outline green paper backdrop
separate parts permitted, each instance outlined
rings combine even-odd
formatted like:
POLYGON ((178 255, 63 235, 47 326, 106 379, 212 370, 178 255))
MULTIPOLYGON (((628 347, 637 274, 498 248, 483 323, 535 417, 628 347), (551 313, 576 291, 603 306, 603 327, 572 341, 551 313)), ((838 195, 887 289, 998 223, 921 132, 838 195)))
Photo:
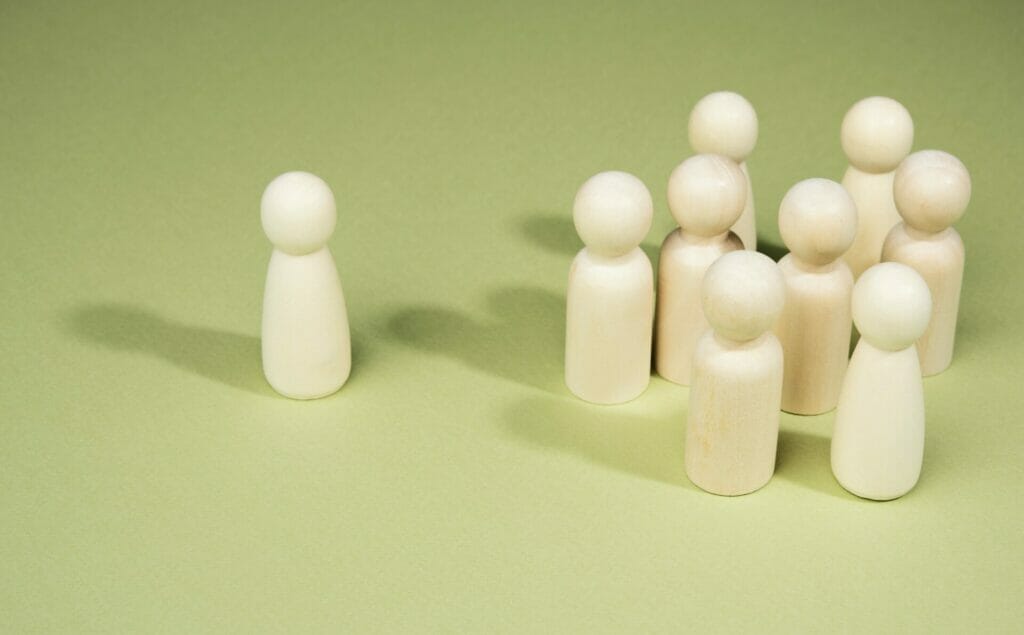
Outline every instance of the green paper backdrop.
POLYGON ((1013 2, 662 2, 209 3, 185 2, 7 2, 0 4, 0 291, 0 632, 169 632, 1011 632, 1024 621, 1024 557, 1021 290, 1024 4, 1013 2), (672 223, 664 202, 667 174, 689 153, 687 112, 699 97, 718 88, 743 92, 760 113, 760 142, 750 161, 763 249, 781 256, 774 212, 788 186, 810 176, 840 177, 845 167, 837 136, 844 111, 860 97, 879 93, 901 100, 916 118, 915 149, 938 147, 958 155, 973 173, 974 200, 958 227, 969 249, 958 342, 953 368, 925 382, 928 437, 919 487, 895 503, 870 503, 847 494, 831 477, 828 452, 833 416, 783 417, 777 473, 766 489, 734 500, 704 494, 686 480, 682 460, 687 391, 656 378, 642 398, 621 407, 592 407, 569 396, 561 380, 565 277, 579 244, 570 219, 574 190, 595 171, 620 168, 641 176, 654 194, 657 218, 645 245, 653 256, 672 223), (262 287, 270 248, 259 225, 258 197, 275 174, 292 169, 312 170, 333 186, 340 210, 331 244, 347 294, 354 341, 354 373, 340 394, 308 404, 278 398, 261 379, 258 341, 262 287))

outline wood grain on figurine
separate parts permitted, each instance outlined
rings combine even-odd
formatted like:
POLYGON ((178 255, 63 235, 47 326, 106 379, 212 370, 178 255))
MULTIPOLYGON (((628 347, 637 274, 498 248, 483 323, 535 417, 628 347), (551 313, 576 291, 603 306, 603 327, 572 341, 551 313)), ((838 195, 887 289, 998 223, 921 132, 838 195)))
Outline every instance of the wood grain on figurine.
POLYGON ((669 209, 680 227, 669 234, 662 245, 659 266, 655 345, 655 369, 663 378, 681 385, 689 385, 693 351, 699 338, 708 327, 700 302, 702 280, 707 268, 724 253, 743 249, 742 241, 728 229, 739 217, 746 199, 747 187, 745 178, 735 161, 719 155, 695 155, 682 163, 670 175, 668 189, 669 209))
POLYGON ((786 284, 786 305, 775 325, 775 332, 783 347, 785 363, 782 410, 804 415, 820 414, 835 409, 847 364, 852 326, 850 299, 854 281, 851 273, 841 256, 852 244, 857 227, 857 213, 853 200, 840 184, 826 179, 815 178, 802 181, 791 188, 780 205, 779 225, 782 238, 790 252, 778 262, 786 284))
POLYGON ((600 404, 622 403, 639 396, 649 384, 654 310, 654 285, 652 264, 639 246, 650 229, 653 215, 653 202, 645 185, 634 176, 623 172, 603 172, 589 179, 578 191, 574 205, 574 224, 585 246, 575 258, 570 271, 567 294, 565 380, 570 391, 583 400, 600 404))
POLYGON ((892 229, 884 244, 882 259, 906 264, 916 270, 928 284, 932 296, 933 312, 929 326, 917 343, 923 375, 928 376, 943 372, 952 362, 965 256, 964 244, 959 234, 952 226, 964 213, 971 197, 971 178, 962 163, 950 154, 934 150, 916 152, 902 162, 896 173, 894 184, 895 201, 903 221, 892 229))
POLYGON ((722 495, 741 495, 757 490, 770 480, 775 466, 783 375, 783 354, 781 346, 769 329, 783 307, 785 296, 783 280, 775 263, 758 252, 736 251, 723 256, 710 267, 703 281, 702 301, 711 328, 700 339, 694 353, 692 385, 690 395, 685 454, 685 469, 691 481, 706 491, 722 495))

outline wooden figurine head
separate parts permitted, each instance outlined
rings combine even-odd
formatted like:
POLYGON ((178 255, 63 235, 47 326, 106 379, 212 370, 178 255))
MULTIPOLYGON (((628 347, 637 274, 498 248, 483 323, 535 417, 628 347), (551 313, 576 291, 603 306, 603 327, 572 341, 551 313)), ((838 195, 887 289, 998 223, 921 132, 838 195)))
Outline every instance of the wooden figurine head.
POLYGON ((949 227, 963 215, 971 197, 971 181, 969 173, 961 161, 952 155, 938 150, 924 150, 912 154, 901 163, 896 171, 894 182, 894 201, 901 216, 907 225, 924 232, 937 233, 949 227))
POLYGON ((610 258, 622 256, 637 248, 650 230, 653 216, 653 202, 649 190, 637 177, 622 171, 610 171, 597 174, 586 181, 577 192, 574 203, 573 216, 575 227, 580 237, 589 250, 598 255, 610 258))
POLYGON ((785 300, 785 287, 783 277, 775 262, 766 256, 755 251, 739 250, 725 254, 713 263, 706 272, 702 286, 702 302, 705 316, 716 333, 736 342, 745 342, 758 338, 770 328, 782 311, 785 300))
POLYGON ((721 91, 706 95, 695 105, 690 115, 688 129, 690 143, 695 152, 723 155, 739 163, 744 162, 754 150, 758 136, 758 120, 754 108, 744 97, 734 92, 721 91))
POLYGON ((685 233, 703 237, 714 237, 725 233, 739 218, 746 202, 748 187, 746 177, 735 161, 722 155, 698 154, 687 159, 670 174, 668 185, 668 204, 673 217, 685 233))
POLYGON ((875 96, 860 100, 849 109, 843 120, 841 130, 841 145, 851 165, 864 172, 873 173, 892 172, 908 154, 912 148, 914 128, 911 116, 903 105, 888 97, 875 96))
POLYGON ((864 339, 877 348, 890 351, 898 351, 912 346, 926 330, 931 317, 932 301, 929 289, 925 281, 914 269, 897 262, 887 262, 871 266, 861 275, 854 287, 852 298, 852 314, 854 323, 864 339))
POLYGON ((815 266, 823 266, 833 262, 843 255, 851 246, 856 235, 858 218, 855 202, 844 187, 835 181, 822 178, 812 178, 797 183, 787 192, 780 205, 778 220, 782 240, 795 258, 802 262, 815 266))

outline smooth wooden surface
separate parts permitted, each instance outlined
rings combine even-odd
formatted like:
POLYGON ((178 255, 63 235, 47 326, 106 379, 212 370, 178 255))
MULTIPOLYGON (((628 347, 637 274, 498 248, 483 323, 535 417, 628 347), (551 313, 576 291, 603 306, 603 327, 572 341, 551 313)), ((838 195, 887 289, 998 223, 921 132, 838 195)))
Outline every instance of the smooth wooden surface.
POLYGON ((965 260, 965 247, 960 235, 952 226, 965 212, 971 197, 971 178, 961 160, 943 151, 924 150, 913 154, 903 161, 897 170, 894 182, 894 199, 903 221, 890 232, 883 246, 882 260, 900 262, 914 268, 927 282, 932 296, 933 312, 928 328, 917 342, 923 375, 930 376, 946 370, 952 362, 965 260))
POLYGON ((783 241, 791 251, 778 262, 786 285, 786 304, 775 326, 775 334, 783 345, 785 365, 782 405, 784 411, 806 415, 819 414, 835 408, 847 363, 852 323, 850 302, 854 277, 841 257, 852 243, 857 230, 857 210, 848 192, 837 182, 813 177, 795 184, 785 195, 779 209, 779 228, 783 241))
POLYGON ((661 377, 678 384, 690 385, 692 354, 698 340, 707 329, 708 325, 700 304, 700 291, 704 273, 711 264, 727 252, 743 249, 742 241, 732 232, 708 239, 685 236, 680 228, 667 236, 661 248, 659 260, 656 333, 655 338, 655 369, 661 377))
POLYGON ((700 338, 695 351, 685 451, 686 474, 694 484, 708 492, 728 496, 747 494, 760 489, 771 479, 775 467, 783 370, 783 352, 778 340, 770 332, 752 342, 738 343, 721 338, 709 330, 700 338))
POLYGON ((734 161, 721 155, 699 154, 684 161, 670 174, 668 188, 669 208, 679 228, 668 235, 662 245, 659 261, 654 367, 659 375, 677 384, 689 385, 693 352, 697 341, 708 325, 700 304, 702 278, 709 266, 723 254, 743 248, 743 242, 728 229, 740 216, 747 196, 748 184, 742 171, 734 161))
POLYGON ((892 199, 892 189, 894 173, 888 172, 878 174, 865 172, 853 166, 848 166, 841 182, 854 199, 858 212, 858 231, 855 241, 843 257, 855 279, 869 267, 880 262, 883 243, 888 233, 900 220, 899 216, 892 199))
POLYGON ((650 230, 653 214, 653 202, 649 190, 636 176, 620 171, 598 173, 585 182, 578 191, 573 204, 573 224, 586 246, 574 259, 570 270, 567 291, 565 358, 565 381, 572 393, 583 400, 599 404, 623 403, 639 396, 649 384, 654 310, 654 286, 652 265, 639 245, 650 230))
POLYGON ((731 226, 730 230, 738 236, 747 250, 757 250, 757 235, 755 201, 750 173, 746 161, 742 161, 739 165, 745 176, 747 181, 747 198, 739 219, 731 226))
POLYGON ((566 366, 565 375, 567 387, 578 397, 591 403, 606 404, 622 403, 638 397, 648 386, 651 373, 652 332, 654 313, 654 283, 651 262, 639 247, 627 255, 615 258, 595 257, 586 247, 573 260, 567 291, 566 366))
POLYGON ((958 232, 951 227, 937 234, 927 234, 901 223, 893 228, 885 242, 882 257, 883 261, 899 262, 914 268, 927 282, 933 298, 933 312, 929 326, 917 343, 922 373, 927 377, 943 372, 952 364, 966 249, 958 232))
POLYGON ((746 250, 756 250, 757 240, 755 201, 750 177, 746 162, 756 146, 758 135, 758 120, 755 109, 746 98, 732 91, 718 91, 702 97, 691 111, 688 124, 689 143, 695 152, 717 154, 728 157, 739 164, 747 179, 747 199, 740 217, 730 228, 741 239, 746 250))
POLYGON ((913 346, 899 351, 882 350, 861 339, 850 361, 839 402, 831 444, 831 465, 836 478, 844 488, 860 497, 877 500, 890 500, 904 495, 916 485, 921 473, 925 439, 925 408, 920 368, 916 350, 913 346))
POLYGON ((852 298, 853 319, 861 335, 845 375, 837 409, 831 445, 831 466, 837 481, 847 490, 863 498, 889 500, 903 496, 915 486, 921 474, 925 441, 925 408, 922 378, 915 342, 927 328, 932 308, 928 286, 915 270, 899 263, 885 262, 869 268, 856 283, 852 298))
POLYGON ((843 377, 847 367, 852 327, 850 307, 850 296, 854 281, 849 269, 842 261, 819 267, 807 267, 791 255, 787 255, 778 263, 786 284, 786 305, 776 324, 774 332, 782 344, 785 363, 782 409, 795 414, 812 415, 827 412, 836 407, 843 377))
POLYGON ((858 231, 853 244, 843 257, 856 279, 864 270, 880 261, 882 246, 888 232, 900 219, 893 200, 893 185, 894 173, 901 161, 911 152, 914 136, 914 125, 908 110, 897 101, 887 97, 874 96, 864 98, 853 105, 844 116, 840 131, 840 143, 849 163, 841 183, 855 200, 858 213, 858 231))
POLYGON ((275 245, 268 268, 263 299, 261 341, 263 372, 269 384, 282 395, 296 399, 315 399, 334 393, 347 381, 351 370, 351 340, 345 300, 335 263, 326 243, 335 229, 336 217, 334 197, 327 184, 313 174, 292 172, 279 176, 266 188, 261 203, 261 219, 267 235, 275 245))
POLYGON ((711 327, 700 339, 694 353, 693 374, 686 434, 685 461, 687 475, 694 484, 711 493, 730 496, 746 494, 761 488, 770 480, 775 468, 783 371, 783 352, 778 340, 767 330, 777 318, 785 300, 783 281, 775 263, 760 253, 740 250, 725 255, 710 267, 702 285, 702 303, 711 327))

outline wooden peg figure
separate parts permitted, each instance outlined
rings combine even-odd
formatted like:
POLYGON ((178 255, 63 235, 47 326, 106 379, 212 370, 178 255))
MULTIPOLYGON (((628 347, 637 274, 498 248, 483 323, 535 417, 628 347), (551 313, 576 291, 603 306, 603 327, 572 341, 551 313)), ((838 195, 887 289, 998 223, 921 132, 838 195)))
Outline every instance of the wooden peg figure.
POLYGON ((628 173, 612 171, 597 174, 584 183, 576 195, 573 214, 575 226, 585 246, 575 257, 570 271, 567 296, 565 379, 570 391, 583 400, 599 404, 624 403, 640 395, 649 384, 654 310, 653 267, 639 246, 651 227, 654 206, 649 191, 639 179, 628 173))
POLYGON ((655 368, 662 377, 677 384, 689 385, 694 346, 708 326, 700 304, 701 285, 706 269, 723 254, 743 248, 742 242, 729 228, 739 217, 743 209, 747 193, 746 177, 735 162, 723 156, 704 154, 691 157, 678 166, 670 176, 668 186, 668 202, 670 210, 679 227, 668 235, 662 245, 659 266, 658 293, 655 342, 655 368))
POLYGON ((774 471, 777 445, 783 375, 783 352, 779 342, 769 329, 783 308, 785 297, 784 282, 777 266, 771 259, 757 252, 736 251, 725 255, 709 267, 702 286, 703 308, 711 327, 699 340, 694 355, 685 454, 686 472, 692 482, 706 491, 722 495, 741 495, 757 490, 769 481, 774 471))
POLYGON ((888 233, 900 220, 893 199, 894 171, 911 150, 914 130, 911 116, 904 106, 891 98, 875 96, 863 99, 850 108, 843 120, 841 131, 841 145, 849 161, 849 166, 842 180, 842 184, 852 196, 858 211, 858 228, 854 243, 844 256, 855 278, 869 267, 879 262, 883 243, 888 233))
POLYGON ((926 329, 931 315, 932 304, 927 284, 913 269, 899 263, 887 262, 870 267, 855 284, 852 300, 853 319, 861 335, 844 378, 837 410, 831 448, 831 466, 837 481, 850 492, 864 498, 882 500, 897 498, 913 488, 920 475, 924 451, 925 417, 922 379, 915 342, 926 329))
POLYGON ((747 160, 755 148, 758 136, 758 119, 754 109, 747 99, 735 92, 721 91, 706 95, 694 107, 690 115, 688 129, 690 143, 695 152, 723 155, 737 162, 746 179, 747 189, 746 203, 740 217, 731 228, 748 250, 756 250, 757 239, 755 206, 747 160))
POLYGON ((334 260, 326 244, 335 229, 336 209, 334 197, 328 185, 317 176, 304 172, 288 172, 277 177, 267 186, 261 201, 261 218, 264 231, 274 246, 268 269, 264 294, 261 343, 264 375, 271 386, 282 395, 297 399, 311 399, 326 396, 338 390, 348 378, 351 367, 350 333, 344 297, 334 260))
POLYGON ((883 246, 882 260, 904 263, 916 270, 926 281, 931 293, 934 308, 929 326, 917 343, 923 374, 927 376, 938 374, 948 368, 952 360, 960 294, 964 268, 965 250, 960 235, 952 226, 964 213, 971 197, 971 181, 967 169, 956 157, 938 150, 927 150, 912 154, 902 162, 896 172, 894 187, 895 202, 903 221, 891 230, 883 246))
POLYGON ((826 412, 836 407, 843 376, 847 366, 852 324, 850 302, 854 281, 851 272, 841 257, 853 242, 857 227, 857 211, 852 198, 838 182, 820 178, 812 178, 798 183, 789 190, 780 205, 779 226, 783 242, 791 252, 778 262, 786 284, 786 303, 774 330, 783 347, 785 363, 782 409, 795 414, 810 415, 826 412))

